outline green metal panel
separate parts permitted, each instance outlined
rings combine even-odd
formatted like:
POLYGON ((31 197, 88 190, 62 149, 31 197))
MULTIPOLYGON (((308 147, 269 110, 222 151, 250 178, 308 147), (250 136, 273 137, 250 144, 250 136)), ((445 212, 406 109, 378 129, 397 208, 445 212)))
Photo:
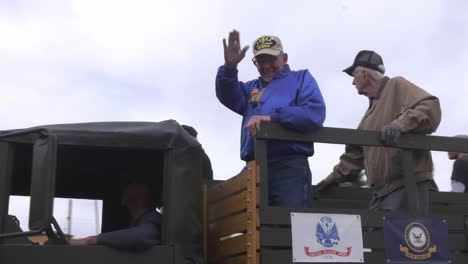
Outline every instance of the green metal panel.
POLYGON ((55 193, 56 160, 57 152, 57 139, 55 135, 49 135, 46 137, 37 139, 34 145, 33 154, 33 159, 31 181, 31 195, 29 221, 29 228, 32 230, 38 230, 45 229, 50 223, 53 212, 53 201, 55 193))
MULTIPOLYGON (((280 225, 291 226, 291 219, 290 214, 292 210, 294 212, 311 213, 347 214, 357 214, 361 216, 361 222, 363 227, 368 228, 381 228, 383 224, 383 217, 400 216, 408 216, 404 214, 396 212, 370 212, 367 210, 343 209, 335 208, 320 208, 296 209, 273 207, 271 207, 266 210, 260 211, 261 223, 262 226, 271 226, 280 225)), ((428 216, 436 218, 445 219, 447 222, 449 230, 461 231, 465 231, 465 216, 468 212, 461 212, 457 213, 451 212, 453 213, 432 213, 428 216)))
MULTIPOLYGON (((280 228, 266 227, 261 229, 260 236, 262 241, 261 242, 262 247, 269 247, 291 248, 292 244, 291 229, 289 228, 280 228)), ((384 233, 382 228, 377 229, 363 229, 363 244, 364 248, 381 249, 382 251, 385 247, 384 233)), ((449 232, 449 238, 452 250, 463 250, 468 249, 468 242, 465 236, 462 232, 456 233, 449 232)), ((311 237, 316 236, 313 230, 309 231, 311 237)))
MULTIPOLYGON (((302 133, 292 131, 285 128, 278 124, 270 123, 262 123, 262 128, 256 139, 274 139, 296 141, 338 144, 348 144, 370 146, 384 146, 380 139, 380 131, 371 131, 351 129, 325 127, 312 132, 302 133)), ((411 134, 406 134, 401 136, 397 144, 391 147, 406 149, 414 149, 459 152, 468 152, 468 139, 461 138, 434 136, 411 134)))
POLYGON ((11 183, 13 162, 13 157, 14 149, 13 144, 5 142, 0 142, 0 234, 4 233, 6 222, 6 218, 8 214, 9 199, 11 183))
POLYGON ((115 250, 107 247, 101 246, 34 246, 6 245, 0 247, 0 263, 5 264, 27 264, 36 263, 59 264, 102 264, 106 263, 113 264, 175 264, 173 247, 161 246, 154 247, 147 251, 140 253, 134 253, 115 250))
MULTIPOLYGON (((266 249, 261 251, 260 255, 261 257, 261 264, 287 264, 292 263, 292 252, 289 250, 276 250, 266 249)), ((386 262, 385 255, 384 251, 379 251, 375 252, 364 252, 364 259, 365 263, 372 264, 382 264, 386 262)), ((468 254, 461 252, 457 253, 452 251, 451 260, 451 264, 464 264, 468 263, 468 254)))

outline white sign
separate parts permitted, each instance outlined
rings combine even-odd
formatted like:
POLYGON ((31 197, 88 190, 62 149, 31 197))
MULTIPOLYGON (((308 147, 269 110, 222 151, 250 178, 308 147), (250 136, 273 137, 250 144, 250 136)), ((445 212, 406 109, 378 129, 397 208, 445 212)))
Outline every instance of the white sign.
POLYGON ((293 262, 364 262, 361 220, 359 215, 328 214, 306 213, 291 213, 292 246, 293 252, 293 262))

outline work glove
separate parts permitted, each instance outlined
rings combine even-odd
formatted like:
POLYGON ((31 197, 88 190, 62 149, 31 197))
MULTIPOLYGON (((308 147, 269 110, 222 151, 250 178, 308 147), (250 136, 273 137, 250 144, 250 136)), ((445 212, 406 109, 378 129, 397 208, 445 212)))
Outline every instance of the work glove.
POLYGON ((400 137, 403 131, 403 129, 398 125, 394 123, 391 123, 386 125, 382 128, 381 135, 381 141, 386 145, 395 145, 400 137))
POLYGON ((316 185, 316 190, 319 192, 325 192, 329 190, 332 187, 336 186, 339 182, 338 177, 334 176, 336 175, 332 173, 330 175, 316 185))

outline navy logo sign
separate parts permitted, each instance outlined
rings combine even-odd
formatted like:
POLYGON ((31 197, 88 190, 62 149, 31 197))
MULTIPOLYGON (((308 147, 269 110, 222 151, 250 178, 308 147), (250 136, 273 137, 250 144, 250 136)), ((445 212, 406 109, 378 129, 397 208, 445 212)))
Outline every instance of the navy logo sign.
POLYGON ((422 260, 425 263, 449 263, 448 228, 445 220, 441 220, 425 218, 386 218, 384 222, 385 250, 387 259, 387 263, 421 263, 422 260))
POLYGON ((430 234, 427 229, 422 223, 414 222, 409 224, 406 228, 405 233, 405 241, 407 246, 400 245, 400 251, 405 253, 405 256, 411 259, 420 260, 424 260, 430 258, 432 253, 434 253, 438 250, 434 244, 431 248, 431 243, 430 234))

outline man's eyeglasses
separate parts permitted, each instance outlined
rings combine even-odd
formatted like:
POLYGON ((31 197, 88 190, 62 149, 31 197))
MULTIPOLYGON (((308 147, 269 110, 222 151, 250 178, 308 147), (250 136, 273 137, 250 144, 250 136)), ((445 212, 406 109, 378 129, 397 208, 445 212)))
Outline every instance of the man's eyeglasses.
POLYGON ((281 55, 276 56, 270 55, 265 55, 263 56, 254 57, 253 56, 252 61, 255 65, 266 64, 270 63, 268 64, 274 63, 278 60, 278 56, 280 56, 281 55))

